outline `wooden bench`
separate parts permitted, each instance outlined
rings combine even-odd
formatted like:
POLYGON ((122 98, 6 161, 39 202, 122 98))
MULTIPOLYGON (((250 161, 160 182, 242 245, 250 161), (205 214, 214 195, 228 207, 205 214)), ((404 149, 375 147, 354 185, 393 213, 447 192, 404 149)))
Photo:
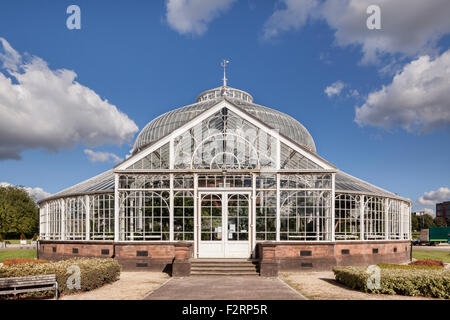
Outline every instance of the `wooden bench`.
POLYGON ((54 299, 58 299, 58 286, 55 273, 50 275, 44 275, 34 276, 20 277, 0 278, 0 295, 5 295, 14 294, 43 291, 55 291, 54 299))

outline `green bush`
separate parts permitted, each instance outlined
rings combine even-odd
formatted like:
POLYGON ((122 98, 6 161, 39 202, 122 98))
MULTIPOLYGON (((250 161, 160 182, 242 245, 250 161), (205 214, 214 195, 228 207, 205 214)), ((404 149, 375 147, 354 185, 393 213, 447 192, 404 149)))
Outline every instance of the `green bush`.
POLYGON ((407 268, 409 269, 393 268, 380 268, 381 275, 380 278, 380 288, 371 290, 367 285, 367 280, 370 275, 366 271, 366 267, 334 267, 333 270, 337 281, 351 288, 366 292, 386 294, 396 294, 412 296, 423 296, 450 299, 450 270, 441 269, 407 268))
POLYGON ((67 280, 74 272, 66 273, 70 266, 75 265, 79 267, 81 272, 80 291, 88 291, 100 287, 105 284, 115 282, 119 277, 121 268, 117 261, 110 259, 90 259, 83 258, 79 259, 73 259, 39 264, 31 263, 22 264, 18 265, 4 266, 0 268, 0 278, 11 277, 16 277, 49 274, 56 274, 58 284, 59 292, 65 294, 69 294, 78 291, 77 289, 69 289, 67 286, 67 280))

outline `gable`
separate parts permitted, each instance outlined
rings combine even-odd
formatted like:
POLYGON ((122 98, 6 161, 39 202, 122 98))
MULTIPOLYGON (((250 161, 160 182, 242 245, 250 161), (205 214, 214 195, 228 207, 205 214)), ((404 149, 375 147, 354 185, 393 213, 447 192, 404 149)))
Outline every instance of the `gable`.
POLYGON ((304 149, 281 135, 276 131, 227 101, 223 100, 207 110, 173 132, 117 166, 116 170, 195 169, 300 169, 334 169, 334 167, 313 153, 304 149))

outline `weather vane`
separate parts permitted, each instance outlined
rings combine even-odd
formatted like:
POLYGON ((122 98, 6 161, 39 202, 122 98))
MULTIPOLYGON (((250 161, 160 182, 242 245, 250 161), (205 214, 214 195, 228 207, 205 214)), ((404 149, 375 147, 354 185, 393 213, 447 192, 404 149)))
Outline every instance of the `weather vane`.
POLYGON ((223 60, 221 63, 221 65, 224 69, 224 75, 223 82, 223 86, 226 87, 227 85, 226 71, 227 65, 231 62, 227 60, 223 60))

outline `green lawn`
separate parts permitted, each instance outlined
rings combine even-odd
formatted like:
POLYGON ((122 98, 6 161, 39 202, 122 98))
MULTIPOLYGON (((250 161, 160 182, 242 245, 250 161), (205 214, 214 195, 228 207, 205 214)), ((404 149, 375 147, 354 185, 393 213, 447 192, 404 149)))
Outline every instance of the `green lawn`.
POLYGON ((450 263, 450 251, 427 250, 425 249, 413 249, 413 258, 420 259, 418 260, 427 259, 431 259, 441 261, 446 263, 450 263))
MULTIPOLYGON (((9 241, 11 245, 12 244, 20 244, 20 240, 18 239, 9 239, 5 241, 9 241)), ((27 244, 30 244, 30 240, 27 240, 27 244)))
POLYGON ((5 259, 16 258, 36 258, 36 250, 0 250, 0 263, 2 263, 5 259))

